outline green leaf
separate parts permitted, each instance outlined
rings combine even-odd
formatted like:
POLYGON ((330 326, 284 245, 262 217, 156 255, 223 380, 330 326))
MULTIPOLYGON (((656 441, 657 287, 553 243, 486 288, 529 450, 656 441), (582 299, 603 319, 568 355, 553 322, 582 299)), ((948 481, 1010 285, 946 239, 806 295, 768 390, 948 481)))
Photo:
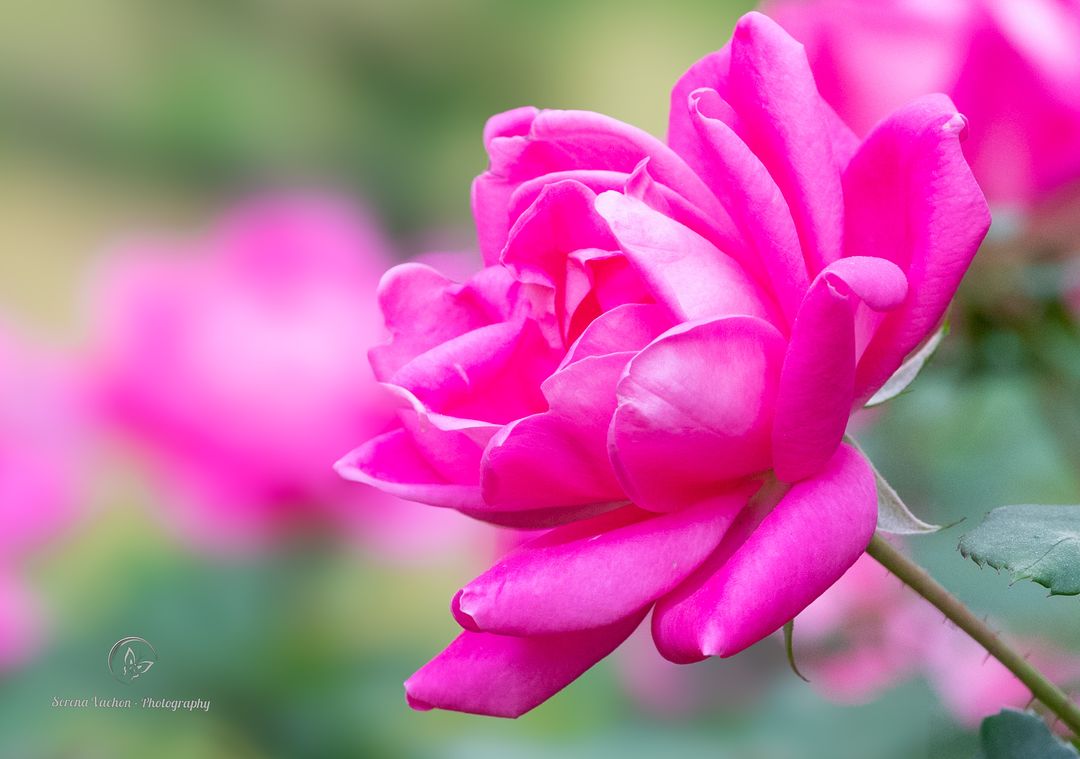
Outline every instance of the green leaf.
POLYGON ((1080 753, 1054 736, 1044 721, 1034 713, 1005 709, 998 714, 984 720, 980 730, 982 759, 1080 759, 1080 753))
POLYGON ((913 514, 894 489, 875 467, 863 450, 853 438, 845 435, 845 441, 857 449, 871 466, 875 479, 878 509, 877 529, 883 532, 902 535, 931 534, 945 528, 944 527, 923 521, 913 514))
POLYGON ((789 665, 794 674, 805 682, 811 682, 799 671, 795 658, 793 648, 793 642, 794 620, 791 620, 784 625, 783 630, 785 649, 789 665))
POLYGON ((906 390, 915 379, 934 354, 949 331, 949 326, 947 321, 930 337, 916 353, 912 354, 872 397, 865 403, 865 407, 869 408, 880 405, 896 397, 906 390))
POLYGON ((1015 580, 1029 579, 1050 589, 1051 595, 1080 595, 1080 506, 1013 505, 998 508, 989 513, 978 527, 961 538, 959 549, 963 555, 980 565, 1009 571, 1015 580))

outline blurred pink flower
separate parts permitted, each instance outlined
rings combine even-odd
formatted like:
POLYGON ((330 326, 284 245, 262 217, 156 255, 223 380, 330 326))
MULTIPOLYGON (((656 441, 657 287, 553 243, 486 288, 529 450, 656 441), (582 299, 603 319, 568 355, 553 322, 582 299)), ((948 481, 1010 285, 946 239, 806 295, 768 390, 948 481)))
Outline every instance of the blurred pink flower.
MULTIPOLYGON (((1029 690, 973 639, 945 620, 931 607, 870 558, 865 555, 831 588, 807 608, 796 620, 795 635, 797 662, 815 688, 828 697, 848 704, 870 701, 885 690, 916 677, 923 676, 940 696, 943 704, 959 723, 969 728, 1005 707, 1024 708, 1033 698, 1029 690)), ((1080 682, 1080 659, 1046 640, 1011 641, 1030 651, 1033 663, 1062 685, 1080 682)))
POLYGON ((898 111, 861 144, 819 97, 802 48, 766 17, 752 13, 739 22, 730 45, 694 65, 674 87, 668 144, 601 114, 521 108, 492 118, 483 134, 492 165, 473 185, 473 202, 485 268, 462 285, 416 263, 390 270, 378 293, 392 340, 370 352, 375 373, 399 398, 398 424, 341 459, 340 473, 398 495, 515 528, 554 528, 511 553, 455 596, 452 611, 466 632, 405 683, 410 704, 514 717, 544 701, 618 646, 654 606, 652 630, 659 652, 679 664, 737 653, 778 629, 839 578, 867 546, 877 518, 874 479, 865 460, 841 441, 848 419, 937 325, 989 224, 987 209, 959 148, 965 122, 945 96, 926 97, 898 111))
POLYGON ((374 298, 378 276, 391 260, 386 245, 371 221, 344 200, 326 195, 294 194, 257 198, 230 212, 204 240, 182 241, 159 238, 133 243, 105 263, 93 300, 95 327, 93 362, 104 416, 140 446, 151 461, 174 520, 184 533, 209 546, 255 545, 285 530, 316 522, 346 525, 391 548, 427 548, 449 539, 448 526, 415 519, 417 507, 369 490, 349 490, 332 471, 333 460, 357 437, 379 433, 391 414, 366 362, 366 350, 384 335, 374 298))
POLYGON ((0 673, 14 668, 25 662, 41 646, 42 626, 42 616, 37 601, 29 591, 23 581, 5 568, 0 566, 0 673))
POLYGON ((805 45, 821 94, 859 134, 864 134, 895 108, 922 94, 946 92, 971 122, 970 136, 964 148, 980 184, 992 203, 1028 209, 1074 189, 1080 181, 1080 5, 1073 0, 897 0, 768 0, 762 7, 805 45))
POLYGON ((37 601, 21 580, 24 562, 48 543, 75 517, 81 499, 85 497, 84 481, 87 429, 87 411, 79 379, 74 369, 48 348, 17 335, 7 327, 0 327, 0 670, 20 663, 40 645, 42 622, 37 601))

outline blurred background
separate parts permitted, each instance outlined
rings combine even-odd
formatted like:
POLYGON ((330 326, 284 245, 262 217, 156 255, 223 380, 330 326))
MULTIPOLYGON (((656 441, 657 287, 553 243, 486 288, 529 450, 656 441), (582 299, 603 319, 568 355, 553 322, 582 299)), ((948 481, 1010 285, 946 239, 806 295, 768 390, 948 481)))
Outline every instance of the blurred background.
MULTIPOLYGON (((364 383, 363 352, 381 336, 373 289, 383 267, 433 250, 464 272, 473 242, 467 187, 486 164, 480 135, 487 116, 522 104, 598 110, 663 135, 670 86, 691 62, 722 45, 749 2, 672 0, 664 3, 370 0, 113 0, 7 1, 0 6, 0 442, 0 543, 0 757, 340 757, 671 756, 856 758, 971 757, 977 723, 946 703, 985 689, 977 662, 944 686, 932 663, 905 661, 878 687, 840 697, 789 673, 780 642, 769 639, 738 659, 675 670, 636 640, 521 721, 408 710, 400 683, 456 634, 448 599, 507 545, 494 529, 336 484, 327 466, 353 443, 342 442, 305 469, 288 456, 325 419, 318 401, 364 383), (110 646, 129 634, 151 641, 160 658, 139 682, 117 683, 105 668, 110 646), (53 699, 209 699, 210 711, 56 708, 53 699), (296 383, 280 395, 244 391, 280 370, 296 383), (326 368, 335 382, 304 386, 298 364, 326 368), (271 336, 296 328, 300 356, 283 349, 271 336), (327 335, 324 326, 344 314, 357 329, 327 335), (179 358, 162 348, 163 334, 187 341, 179 358), (366 261, 346 261, 337 248, 367 251, 366 261), (293 241, 265 254, 263 236, 293 241), (332 251, 312 265, 304 255, 312 247, 332 251), (213 469, 228 461, 228 483, 213 469), (205 374, 227 364, 227 378, 205 374)), ((912 390, 865 420, 857 433, 879 467, 920 517, 972 525, 1002 503, 1080 503, 1080 340, 1069 298, 1071 240, 1033 236, 1005 209, 952 314, 952 335, 912 390)), ((1045 590, 979 569, 955 551, 964 524, 906 543, 932 573, 1001 629, 1053 658, 1058 671, 1080 685, 1080 630, 1076 598, 1045 599, 1045 590)), ((836 653, 857 622, 841 617, 814 639, 806 670, 836 653)), ((379 399, 359 398, 349 407, 358 428, 379 423, 379 399)))

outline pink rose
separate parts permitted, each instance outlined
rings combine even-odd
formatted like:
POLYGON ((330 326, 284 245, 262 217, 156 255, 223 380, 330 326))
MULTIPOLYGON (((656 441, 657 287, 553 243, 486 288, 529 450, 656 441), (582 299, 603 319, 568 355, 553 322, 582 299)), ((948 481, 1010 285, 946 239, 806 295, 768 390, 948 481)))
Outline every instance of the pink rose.
POLYGON ((778 629, 838 579, 865 549, 876 523, 873 471, 858 453, 840 442, 850 416, 936 327, 989 223, 985 202, 960 151, 965 122, 945 96, 926 97, 900 110, 860 143, 818 95, 801 47, 768 18, 752 13, 739 22, 730 45, 694 65, 674 87, 667 143, 597 113, 520 109, 492 118, 484 133, 492 167, 473 184, 474 209, 486 268, 461 285, 419 264, 394 268, 383 278, 378 295, 392 340, 370 352, 376 376, 399 400, 397 427, 369 440, 338 463, 341 474, 398 495, 506 526, 553 529, 512 552, 456 595, 451 606, 465 632, 405 684, 412 706, 518 716, 545 700, 619 645, 651 610, 653 639, 664 657, 682 663, 737 653, 778 629))
POLYGON ((0 671, 22 663, 40 645, 42 621, 38 603, 21 578, 24 560, 41 549, 75 518, 84 484, 87 428, 87 410, 79 376, 72 368, 46 348, 17 336, 13 331, 0 326, 0 671))
POLYGON ((320 195, 279 195, 252 200, 230 213, 211 234, 195 242, 160 240, 132 244, 105 263, 94 299, 95 340, 93 362, 106 419, 141 447, 160 476, 161 489, 181 530, 209 547, 256 544, 290 527, 317 521, 354 528, 396 551, 400 545, 429 548, 445 540, 447 526, 415 519, 418 508, 371 491, 353 492, 332 471, 333 462, 355 437, 376 434, 392 416, 372 378, 365 351, 385 335, 373 300, 378 276, 391 260, 373 224, 344 200, 320 195))
POLYGON ((42 626, 42 614, 37 601, 18 575, 0 566, 0 673, 14 669, 31 657, 41 644, 42 626))
POLYGON ((763 8, 804 44, 822 95, 859 134, 864 134, 893 110, 916 96, 934 92, 946 92, 971 120, 971 133, 964 147, 976 176, 991 202, 1029 208, 1080 182, 1080 34, 1080 5, 1073 0, 951 0, 942 3, 931 0, 769 0, 763 8))

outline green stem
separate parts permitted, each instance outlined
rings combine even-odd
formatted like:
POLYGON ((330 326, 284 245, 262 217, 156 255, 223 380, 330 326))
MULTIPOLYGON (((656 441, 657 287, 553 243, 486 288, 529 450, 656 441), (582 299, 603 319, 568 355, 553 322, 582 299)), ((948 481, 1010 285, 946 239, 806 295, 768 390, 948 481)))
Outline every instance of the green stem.
POLYGON ((1020 654, 1001 640, 993 630, 957 598, 935 580, 922 568, 882 538, 880 534, 875 534, 867 550, 868 554, 899 579, 942 612, 945 616, 982 646, 995 658, 1025 684, 1035 697, 1068 726, 1074 734, 1080 736, 1080 707, 1020 654))

